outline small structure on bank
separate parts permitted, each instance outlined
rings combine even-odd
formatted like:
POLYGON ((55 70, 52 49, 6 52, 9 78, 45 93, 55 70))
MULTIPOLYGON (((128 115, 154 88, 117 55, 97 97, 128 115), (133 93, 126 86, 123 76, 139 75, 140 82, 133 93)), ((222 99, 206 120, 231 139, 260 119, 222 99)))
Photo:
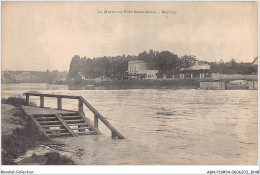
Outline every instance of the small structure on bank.
POLYGON ((242 89, 257 90, 258 88, 258 81, 254 81, 240 80, 235 80, 231 81, 226 85, 227 89, 242 89))
POLYGON ((210 65, 206 64, 199 64, 197 60, 196 63, 196 64, 188 68, 184 68, 180 69, 180 78, 204 78, 205 74, 208 74, 210 69, 210 65), (185 77, 185 75, 187 75, 188 73, 188 77, 185 77))
POLYGON ((138 60, 136 61, 129 61, 128 64, 128 76, 123 77, 123 79, 156 79, 157 77, 158 70, 149 70, 147 67, 146 63, 143 61, 138 60))
POLYGON ((22 106, 22 108, 26 114, 26 118, 30 119, 37 127, 42 134, 47 138, 51 137, 64 136, 71 136, 75 137, 79 135, 99 135, 102 133, 98 129, 99 124, 98 122, 99 120, 106 126, 111 130, 112 138, 124 139, 123 135, 120 134, 100 113, 81 96, 57 95, 52 94, 30 93, 24 93, 26 96, 26 101, 27 105, 29 104, 29 96, 36 96, 40 97, 40 106, 38 107, 32 106, 22 106), (62 99, 74 99, 78 100, 78 111, 68 110, 64 110, 62 107, 62 99), (44 98, 57 98, 57 108, 48 108, 44 107, 44 98), (85 116, 83 108, 85 105, 94 115, 94 125, 90 120, 90 119, 85 116))
POLYGON ((216 82, 212 81, 214 82, 200 82, 200 89, 209 90, 225 90, 225 82, 219 82, 221 81, 216 82))
POLYGON ((254 81, 240 80, 234 80, 229 82, 219 81, 214 81, 200 82, 200 89, 209 90, 243 90, 241 89, 248 90, 257 90, 258 88, 258 81, 254 81))

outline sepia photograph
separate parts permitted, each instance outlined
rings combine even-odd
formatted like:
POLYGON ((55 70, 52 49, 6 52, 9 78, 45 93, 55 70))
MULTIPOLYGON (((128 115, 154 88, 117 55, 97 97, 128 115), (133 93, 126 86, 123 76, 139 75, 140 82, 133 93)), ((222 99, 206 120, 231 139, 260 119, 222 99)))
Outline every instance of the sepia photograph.
MULTIPOLYGON (((252 1, 132 1, 1 1, 1 163, 3 167, 10 165, 14 168, 21 165, 25 166, 65 165, 72 168, 81 166, 104 165, 123 166, 128 165, 209 166, 238 166, 259 165, 258 148, 258 1, 252 1)), ((38 174, 28 169, 12 170, 5 167, 0 174, 38 174)), ((241 173, 259 174, 259 169, 251 169, 241 173)), ((215 174, 221 173, 209 169, 202 173, 215 174)))

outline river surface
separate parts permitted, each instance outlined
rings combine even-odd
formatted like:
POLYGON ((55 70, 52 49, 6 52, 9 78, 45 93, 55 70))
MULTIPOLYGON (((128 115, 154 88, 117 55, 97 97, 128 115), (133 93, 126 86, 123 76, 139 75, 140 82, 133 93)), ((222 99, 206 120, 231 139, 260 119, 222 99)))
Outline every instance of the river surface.
MULTIPOLYGON (((256 165, 258 157, 258 104, 257 100, 258 92, 255 90, 169 90, 148 89, 114 90, 77 90, 79 91, 68 90, 67 86, 59 85, 35 84, 12 84, 7 85, 2 85, 2 96, 21 96, 26 91, 37 91, 43 93, 47 93, 73 95, 81 95, 105 117, 126 139, 122 140, 115 139, 111 139, 111 134, 107 128, 99 121, 100 130, 104 135, 92 136, 94 135, 63 138, 55 138, 54 140, 65 145, 42 145, 34 150, 29 151, 30 153, 34 152, 41 153, 47 150, 59 150, 73 158, 78 164, 91 165, 251 165, 256 165)), ((63 106, 67 109, 77 109, 77 100, 63 100, 63 106)), ((56 107, 57 99, 46 98, 45 101, 47 107, 56 107)), ((93 114, 84 108, 86 116, 93 120, 93 114)), ((39 105, 39 97, 30 99, 39 105)))

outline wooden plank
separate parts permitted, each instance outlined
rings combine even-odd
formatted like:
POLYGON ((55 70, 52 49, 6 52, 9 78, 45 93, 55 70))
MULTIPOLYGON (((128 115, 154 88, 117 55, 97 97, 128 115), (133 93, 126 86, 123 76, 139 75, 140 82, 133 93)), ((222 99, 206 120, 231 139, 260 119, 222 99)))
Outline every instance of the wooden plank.
POLYGON ((55 115, 60 121, 63 125, 70 133, 72 136, 76 137, 76 136, 69 126, 67 124, 59 115, 55 114, 55 115))
POLYGON ((38 122, 33 115, 30 115, 31 118, 41 132, 48 138, 48 136, 41 126, 38 122))
MULTIPOLYGON (((79 129, 88 129, 88 130, 92 128, 90 127, 82 127, 79 129)), ((78 128, 70 128, 73 130, 78 130, 78 128)))
POLYGON ((62 113, 62 117, 71 116, 78 116, 78 111, 74 111, 70 113, 62 113))
POLYGON ((84 122, 84 120, 82 119, 78 119, 80 120, 64 120, 66 123, 71 122, 84 122))
POLYGON ((78 100, 78 111, 79 113, 83 113, 83 104, 81 100, 78 100))
POLYGON ((26 94, 26 105, 29 106, 29 94, 26 94))
POLYGON ((78 112, 77 111, 67 110, 59 110, 57 109, 44 107, 44 108, 29 106, 21 106, 25 112, 29 115, 34 115, 35 117, 38 116, 53 116, 55 114, 69 115, 78 115, 78 112))
POLYGON ((77 128, 78 132, 85 132, 85 129, 82 129, 85 127, 81 125, 78 125, 78 130, 77 128))
POLYGON ((51 120, 55 120, 57 118, 55 117, 37 117, 36 120, 39 121, 44 121, 49 120, 47 121, 51 120))
POLYGON ((88 131, 84 132, 79 132, 75 134, 82 135, 88 135, 95 134, 95 131, 88 131))
POLYGON ((63 116, 62 114, 62 118, 65 120, 66 120, 69 119, 67 120, 72 119, 80 119, 82 117, 78 116, 63 116))
POLYGON ((61 133, 57 134, 48 134, 48 136, 69 136, 71 134, 69 133, 61 133))
POLYGON ((67 129, 45 129, 45 132, 56 131, 67 131, 67 129))
POLYGON ((82 97, 80 97, 80 100, 99 118, 111 131, 115 133, 116 136, 120 139, 124 139, 123 135, 120 134, 107 120, 91 105, 82 97))
POLYGON ((39 124, 49 124, 60 123, 60 121, 38 121, 39 124))
POLYGON ((116 136, 115 132, 111 131, 111 136, 112 138, 116 138, 116 136))
POLYGON ((82 96, 76 96, 62 95, 49 94, 37 93, 24 93, 24 95, 37 96, 52 97, 56 97, 56 98, 58 97, 63 98, 74 99, 78 99, 82 96))
MULTIPOLYGON (((74 115, 74 116, 78 115, 77 111, 76 113, 71 112, 73 113, 63 113, 63 111, 57 111, 59 110, 55 111, 54 112, 55 109, 52 110, 51 108, 49 111, 51 113, 47 114, 42 113, 44 114, 32 114, 36 117, 41 117, 39 116, 47 117, 51 117, 55 115, 53 114, 64 115, 69 116, 70 115, 74 115)), ((48 112, 47 110, 46 112, 48 112)), ((65 110, 64 112, 66 112, 65 110)))
POLYGON ((62 98, 61 97, 57 97, 57 107, 59 110, 62 109, 62 98))
POLYGON ((98 129, 98 116, 96 115, 94 115, 94 127, 98 129))
POLYGON ((88 123, 71 123, 73 124, 68 124, 68 126, 75 126, 82 125, 80 126, 88 125, 88 123))
POLYGON ((53 118, 53 117, 57 118, 53 115, 55 114, 33 114, 35 118, 36 116, 36 119, 41 118, 53 118))
POLYGON ((58 125, 42 125, 42 128, 57 127, 60 127, 64 125, 60 124, 56 124, 58 125))
POLYGON ((44 96, 40 96, 40 107, 43 108, 44 106, 44 96))
POLYGON ((89 126, 95 131, 97 135, 101 135, 101 132, 93 126, 93 124, 81 113, 78 114, 82 117, 82 119, 86 120, 85 121, 88 125, 89 126))

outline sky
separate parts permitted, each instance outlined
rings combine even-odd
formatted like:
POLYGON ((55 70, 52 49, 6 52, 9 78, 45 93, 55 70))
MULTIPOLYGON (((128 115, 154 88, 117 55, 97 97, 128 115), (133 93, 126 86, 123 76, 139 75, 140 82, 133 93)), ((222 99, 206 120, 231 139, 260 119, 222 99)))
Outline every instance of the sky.
POLYGON ((69 70, 71 58, 75 55, 85 56, 88 58, 122 55, 137 55, 146 50, 151 50, 160 51, 167 50, 179 56, 188 55, 195 55, 199 60, 214 61, 224 60, 226 62, 234 59, 238 62, 252 62, 255 57, 258 56, 258 35, 257 2, 68 2, 64 2, 2 2, 1 13, 2 26, 1 41, 2 46, 1 50, 2 70, 32 70, 36 71, 57 70, 62 71, 69 70), (134 13, 135 9, 137 11, 155 11, 155 13, 134 13), (116 11, 116 13, 103 13, 106 11, 116 11), (133 13, 124 13, 124 10, 129 11, 133 11, 133 13), (169 11, 169 13, 162 13, 162 11, 169 11))

